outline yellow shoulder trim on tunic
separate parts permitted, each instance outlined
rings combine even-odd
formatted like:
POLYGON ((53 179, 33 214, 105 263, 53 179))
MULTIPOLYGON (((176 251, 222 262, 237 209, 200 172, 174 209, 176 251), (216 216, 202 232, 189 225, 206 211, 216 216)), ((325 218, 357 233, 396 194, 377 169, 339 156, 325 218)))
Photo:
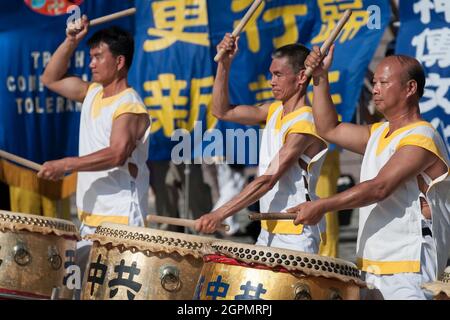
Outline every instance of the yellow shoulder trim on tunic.
POLYGON ((114 120, 121 115, 126 113, 141 114, 148 114, 147 110, 145 108, 142 104, 138 103, 127 103, 119 106, 116 110, 113 116, 113 120, 114 120))
POLYGON ((410 135, 402 139, 401 140, 397 146, 396 150, 400 149, 401 147, 409 145, 416 146, 423 148, 433 153, 445 163, 444 157, 436 145, 432 138, 423 135, 417 134, 413 134, 415 135, 410 135))
POLYGON ((120 98, 132 89, 128 88, 115 95, 105 98, 103 98, 103 90, 100 90, 93 99, 91 113, 92 118, 95 118, 99 116, 103 108, 111 106, 114 102, 115 101, 120 98))
POLYGON ((277 102, 272 103, 269 107, 267 118, 267 123, 269 120, 277 109, 280 107, 281 107, 282 103, 279 101, 275 101, 277 102))
POLYGON ((296 117, 304 113, 308 113, 312 114, 312 108, 308 106, 304 106, 300 108, 289 113, 282 118, 282 122, 284 123, 291 120, 296 117))
MULTIPOLYGON (((315 126, 313 122, 305 119, 296 122, 286 131, 283 137, 283 143, 285 142, 287 135, 294 133, 301 134, 310 134, 324 142, 327 143, 323 138, 318 135, 315 126)), ((287 115, 282 119, 282 123, 298 116, 304 113, 312 113, 312 108, 308 106, 305 106, 287 115)))
POLYGON ((321 137, 317 134, 316 129, 313 123, 307 120, 302 120, 297 122, 291 127, 286 131, 283 137, 283 144, 289 134, 309 134, 317 138, 326 143, 326 141, 321 137))
POLYGON ((372 135, 375 130, 376 130, 384 124, 386 122, 377 122, 379 123, 375 123, 371 125, 370 130, 370 135, 372 135))
POLYGON ((303 225, 294 225, 293 221, 273 220, 262 220, 261 223, 261 227, 271 233, 284 234, 301 234, 303 231, 303 225))
POLYGON ((88 92, 89 91, 96 88, 101 86, 101 84, 93 82, 93 83, 90 84, 88 88, 88 92))
POLYGON ((381 154, 384 150, 391 142, 395 137, 404 132, 413 128, 421 126, 430 126, 432 127, 430 123, 424 121, 421 121, 414 123, 401 128, 394 131, 390 136, 386 137, 389 131, 389 126, 388 126, 384 129, 382 134, 378 142, 378 144, 376 154, 377 156, 381 154))

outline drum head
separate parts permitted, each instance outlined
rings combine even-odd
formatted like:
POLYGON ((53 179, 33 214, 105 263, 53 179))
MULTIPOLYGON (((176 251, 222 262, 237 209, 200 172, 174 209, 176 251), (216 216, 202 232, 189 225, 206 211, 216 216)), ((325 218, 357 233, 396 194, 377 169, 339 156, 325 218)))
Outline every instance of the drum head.
POLYGON ((334 278, 344 282, 352 282, 361 287, 365 287, 365 283, 359 278, 360 274, 358 268, 354 264, 341 259, 336 259, 328 257, 291 250, 244 244, 230 243, 216 243, 210 244, 217 252, 224 255, 246 263, 250 265, 263 265, 268 266, 274 269, 285 269, 292 273, 298 273, 315 276, 321 276, 327 278, 334 278))
POLYGON ((151 228, 135 227, 120 224, 108 223, 102 223, 96 230, 94 234, 85 236, 85 238, 104 245, 111 245, 115 247, 119 247, 124 250, 139 251, 148 254, 161 251, 166 253, 177 252, 182 256, 191 255, 197 258, 202 257, 205 253, 211 251, 209 244, 218 239, 160 230, 151 228))
POLYGON ((70 221, 54 218, 45 217, 37 215, 28 214, 5 211, 0 210, 0 231, 4 231, 8 230, 13 231, 26 231, 40 233, 45 235, 52 234, 59 236, 72 237, 80 240, 79 232, 77 230, 76 226, 70 221))

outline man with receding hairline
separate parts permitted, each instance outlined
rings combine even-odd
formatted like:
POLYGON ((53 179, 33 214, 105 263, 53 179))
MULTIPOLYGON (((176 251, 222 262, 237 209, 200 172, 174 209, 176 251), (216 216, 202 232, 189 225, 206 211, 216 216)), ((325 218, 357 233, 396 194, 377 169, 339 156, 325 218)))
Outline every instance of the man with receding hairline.
POLYGON ((357 253, 358 264, 368 285, 376 289, 365 292, 365 298, 402 299, 428 299, 432 297, 421 289, 421 284, 434 281, 445 268, 450 247, 450 181, 449 172, 450 162, 445 144, 434 128, 420 117, 419 101, 424 92, 425 76, 422 66, 416 59, 405 56, 390 56, 382 60, 375 70, 373 82, 373 99, 377 108, 386 118, 386 122, 363 126, 339 122, 329 93, 328 70, 331 64, 334 47, 321 63, 320 49, 316 46, 306 60, 305 65, 313 68, 314 97, 313 102, 313 113, 318 133, 328 141, 360 154, 364 155, 361 171, 360 184, 334 196, 298 205, 287 211, 298 213, 295 223, 314 224, 327 212, 360 207, 357 253))
MULTIPOLYGON (((274 51, 270 68, 272 92, 276 101, 259 106, 239 105, 231 108, 228 96, 228 84, 231 62, 237 52, 237 39, 228 33, 217 48, 227 51, 219 62, 213 89, 213 114, 222 120, 252 125, 266 124, 262 137, 259 157, 258 176, 235 197, 212 212, 196 220, 196 231, 209 233, 214 232, 222 221, 259 199, 261 212, 284 212, 294 204, 316 198, 316 185, 327 149, 326 143, 317 135, 314 125, 311 108, 306 101, 306 89, 310 81, 305 72, 304 61, 310 50, 300 44, 288 44, 274 51)), ((261 230, 256 244, 265 246, 289 249, 312 253, 318 253, 320 242, 325 230, 325 223, 324 219, 313 226, 295 226, 292 221, 281 220, 275 221, 262 221, 261 230)))

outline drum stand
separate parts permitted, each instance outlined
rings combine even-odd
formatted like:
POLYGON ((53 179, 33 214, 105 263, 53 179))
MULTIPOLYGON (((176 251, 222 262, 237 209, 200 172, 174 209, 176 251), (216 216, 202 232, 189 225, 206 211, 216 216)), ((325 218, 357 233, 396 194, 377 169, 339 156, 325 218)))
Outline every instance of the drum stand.
POLYGON ((51 296, 50 300, 59 300, 59 287, 54 287, 52 290, 51 296))
POLYGON ((185 164, 184 173, 185 177, 184 196, 185 196, 184 203, 183 213, 185 218, 187 219, 191 218, 189 216, 189 204, 190 184, 190 171, 191 173, 190 165, 187 161, 185 164))

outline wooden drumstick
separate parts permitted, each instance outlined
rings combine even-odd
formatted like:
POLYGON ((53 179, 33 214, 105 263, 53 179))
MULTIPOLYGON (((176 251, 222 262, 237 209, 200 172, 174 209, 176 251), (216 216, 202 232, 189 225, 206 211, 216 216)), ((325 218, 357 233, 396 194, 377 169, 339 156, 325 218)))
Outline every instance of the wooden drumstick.
MULTIPOLYGON (((191 228, 191 229, 195 229, 195 220, 188 219, 174 218, 155 215, 147 215, 146 219, 148 223, 164 223, 174 225, 191 228)), ((217 228, 219 229, 217 230, 224 231, 229 231, 229 225, 223 224, 217 228)))
POLYGON ((271 212, 269 213, 252 213, 248 215, 248 216, 251 221, 268 220, 294 220, 297 216, 297 214, 293 213, 279 213, 271 212))
POLYGON ((26 167, 32 169, 36 171, 40 171, 42 169, 42 165, 36 163, 31 161, 12 154, 2 150, 0 150, 0 157, 14 162, 26 167))
POLYGON ((136 8, 130 8, 125 10, 124 10, 111 14, 107 15, 94 19, 89 22, 89 26, 91 27, 104 23, 120 18, 135 14, 136 12, 136 8))
MULTIPOLYGON (((236 37, 239 35, 250 19, 259 6, 263 1, 264 0, 255 0, 244 16, 239 23, 235 28, 232 33, 232 36, 236 37)), ((219 51, 214 58, 215 63, 216 61, 217 63, 226 51, 225 49, 220 49, 219 51)))
MULTIPOLYGON (((350 9, 347 9, 344 13, 343 15, 336 26, 333 30, 330 35, 322 45, 320 49, 321 54, 326 54, 331 46, 334 42, 342 29, 349 19, 352 13, 350 9)), ((312 75, 313 70, 311 67, 307 67, 305 73, 308 78, 312 75)), ((324 57, 323 55, 322 60, 324 57)))

